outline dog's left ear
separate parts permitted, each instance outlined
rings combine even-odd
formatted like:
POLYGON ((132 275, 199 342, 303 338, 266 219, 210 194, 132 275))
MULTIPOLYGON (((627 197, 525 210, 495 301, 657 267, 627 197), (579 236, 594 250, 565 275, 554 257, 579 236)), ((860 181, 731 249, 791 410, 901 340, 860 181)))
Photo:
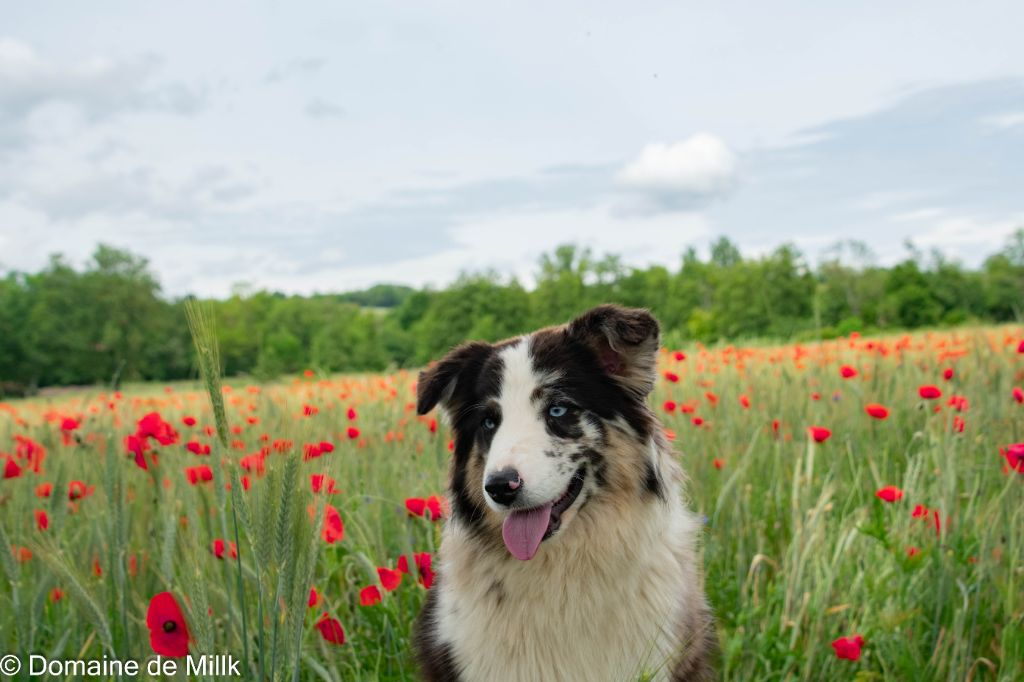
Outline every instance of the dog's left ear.
POLYGON ((603 370, 617 379, 621 385, 642 400, 653 390, 656 378, 656 361, 660 338, 659 323, 647 310, 607 304, 592 309, 571 322, 567 328, 568 336, 588 346, 594 351, 603 370))

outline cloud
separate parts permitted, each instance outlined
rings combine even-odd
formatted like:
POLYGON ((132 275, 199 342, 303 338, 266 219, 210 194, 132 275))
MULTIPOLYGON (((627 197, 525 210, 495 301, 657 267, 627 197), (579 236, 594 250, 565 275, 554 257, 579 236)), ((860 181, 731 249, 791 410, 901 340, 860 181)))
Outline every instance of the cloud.
POLYGON ((1024 111, 1015 111, 1003 113, 982 118, 982 123, 988 127, 1000 130, 1004 130, 1014 128, 1024 128, 1024 111))
POLYGON ((0 38, 0 147, 22 147, 30 138, 28 123, 33 114, 50 105, 68 106, 88 122, 97 122, 127 111, 155 111, 192 115, 201 109, 205 101, 203 93, 177 82, 153 84, 161 61, 152 55, 122 60, 94 58, 70 65, 55 65, 42 60, 27 43, 8 38, 0 38))
POLYGON ((305 113, 312 118, 320 119, 337 118, 343 118, 346 114, 345 109, 340 106, 322 98, 316 97, 309 101, 305 108, 305 113))
POLYGON ((692 210, 728 193, 734 187, 737 177, 737 158, 731 149, 719 138, 708 133, 700 133, 680 142, 668 144, 658 143, 646 145, 637 158, 627 164, 616 176, 617 183, 632 194, 637 201, 632 207, 640 213, 653 213, 692 210))
POLYGON ((282 65, 275 67, 265 74, 263 80, 267 83, 277 83, 296 76, 318 72, 326 65, 328 59, 321 57, 306 57, 292 60, 282 65))

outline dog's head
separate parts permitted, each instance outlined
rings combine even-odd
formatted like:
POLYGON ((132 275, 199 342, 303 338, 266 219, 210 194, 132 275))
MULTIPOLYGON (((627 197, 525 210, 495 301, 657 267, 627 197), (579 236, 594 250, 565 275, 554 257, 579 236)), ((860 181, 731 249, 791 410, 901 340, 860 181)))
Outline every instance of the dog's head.
POLYGON ((656 422, 645 402, 655 383, 659 329, 657 321, 646 311, 604 304, 566 324, 495 344, 473 342, 456 348, 419 376, 417 411, 422 415, 440 404, 453 425, 455 448, 451 480, 453 516, 472 530, 494 539, 501 536, 509 552, 520 560, 532 559, 543 541, 566 533, 583 505, 596 505, 647 490, 660 495, 657 471, 645 454, 656 422))

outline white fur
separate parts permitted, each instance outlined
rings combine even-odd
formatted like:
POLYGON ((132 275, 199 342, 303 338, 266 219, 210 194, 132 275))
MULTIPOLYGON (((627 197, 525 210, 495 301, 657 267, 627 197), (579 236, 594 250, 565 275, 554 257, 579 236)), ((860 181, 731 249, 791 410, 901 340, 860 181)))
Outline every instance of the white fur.
MULTIPOLYGON (((560 448, 558 441, 547 432, 542 412, 547 406, 532 399, 534 390, 555 378, 541 375, 533 369, 528 342, 525 338, 519 343, 502 350, 501 355, 504 365, 500 395, 497 400, 501 413, 501 421, 489 449, 484 477, 510 467, 519 472, 523 485, 517 505, 525 508, 541 505, 556 499, 563 494, 569 485, 574 469, 558 466, 559 460, 544 454, 560 448)), ((485 495, 488 504, 495 510, 501 511, 507 508, 497 505, 485 495)))

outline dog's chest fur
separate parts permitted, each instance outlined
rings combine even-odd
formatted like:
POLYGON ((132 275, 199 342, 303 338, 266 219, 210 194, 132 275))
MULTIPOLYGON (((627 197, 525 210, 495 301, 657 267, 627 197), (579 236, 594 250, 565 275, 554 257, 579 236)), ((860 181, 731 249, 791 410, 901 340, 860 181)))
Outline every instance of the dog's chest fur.
POLYGON ((454 524, 446 531, 440 554, 443 558, 436 614, 437 640, 450 645, 453 662, 463 680, 517 681, 550 680, 636 680, 642 672, 653 673, 655 679, 668 679, 687 634, 683 625, 692 620, 685 611, 704 607, 694 547, 696 523, 678 499, 623 506, 615 516, 603 511, 599 519, 580 514, 571 533, 546 547, 530 562, 518 562, 502 552, 481 552, 480 546, 454 524))

